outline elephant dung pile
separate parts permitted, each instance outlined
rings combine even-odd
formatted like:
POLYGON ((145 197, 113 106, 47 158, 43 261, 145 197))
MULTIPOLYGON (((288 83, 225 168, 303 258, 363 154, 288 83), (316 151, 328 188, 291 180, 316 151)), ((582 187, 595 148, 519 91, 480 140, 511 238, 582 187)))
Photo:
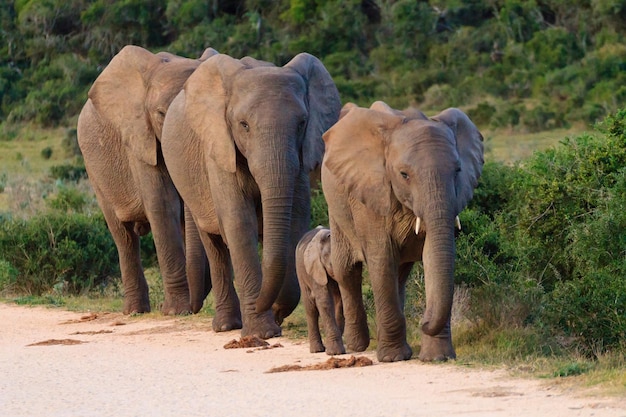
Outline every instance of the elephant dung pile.
POLYGON ((270 349, 280 347, 283 345, 277 344, 271 345, 266 341, 256 336, 244 336, 238 341, 234 339, 224 345, 224 349, 250 348, 254 347, 258 347, 262 349, 270 349))
POLYGON ((270 373, 305 370, 324 370, 340 368, 361 367, 373 365, 373 361, 365 356, 356 357, 352 355, 348 358, 342 359, 343 358, 331 357, 325 362, 307 366, 293 365, 287 365, 270 369, 270 370, 265 373, 270 373))

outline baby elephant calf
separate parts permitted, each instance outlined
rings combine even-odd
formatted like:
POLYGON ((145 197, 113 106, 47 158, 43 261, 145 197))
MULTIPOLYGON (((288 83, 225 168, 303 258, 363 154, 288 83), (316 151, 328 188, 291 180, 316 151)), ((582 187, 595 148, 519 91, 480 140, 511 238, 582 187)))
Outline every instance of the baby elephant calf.
POLYGON ((343 307, 338 284, 333 278, 332 268, 330 262, 330 230, 319 226, 304 235, 298 244, 296 250, 296 270, 302 293, 302 298, 306 313, 309 340, 311 353, 326 351, 327 355, 344 354, 345 350, 342 340, 342 336, 344 324, 343 307), (319 325, 319 317, 321 316, 325 336, 326 348, 322 342, 319 325))

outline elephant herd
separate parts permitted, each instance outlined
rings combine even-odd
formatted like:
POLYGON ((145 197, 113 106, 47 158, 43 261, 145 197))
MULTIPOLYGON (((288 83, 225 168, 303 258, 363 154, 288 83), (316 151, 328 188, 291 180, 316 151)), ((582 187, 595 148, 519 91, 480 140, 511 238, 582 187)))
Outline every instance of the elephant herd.
POLYGON ((414 262, 423 261, 426 290, 426 301, 419 358, 425 361, 455 358, 449 329, 454 285, 455 237, 459 214, 471 198, 483 166, 482 134, 464 113, 452 107, 431 118, 414 109, 398 111, 379 101, 364 109, 349 102, 343 106, 335 84, 320 59, 303 52, 281 67, 249 57, 237 59, 208 48, 197 60, 162 52, 155 54, 131 44, 122 49, 95 80, 78 120, 78 140, 91 184, 117 248, 123 285, 125 314, 150 312, 148 287, 140 260, 139 237, 151 230, 166 294, 161 310, 165 314, 198 313, 210 291, 213 295, 215 312, 212 325, 215 332, 241 329, 241 334, 269 338, 280 335, 282 321, 296 308, 301 298, 306 311, 311 352, 325 351, 330 355, 367 349, 370 339, 362 293, 362 267, 366 263, 375 300, 377 333, 377 355, 380 362, 411 359, 412 351, 406 339, 404 308, 406 282, 414 262), (329 226, 310 230, 310 172, 321 170, 322 189, 328 205, 329 226), (319 326, 320 317, 325 337, 323 344, 319 326))

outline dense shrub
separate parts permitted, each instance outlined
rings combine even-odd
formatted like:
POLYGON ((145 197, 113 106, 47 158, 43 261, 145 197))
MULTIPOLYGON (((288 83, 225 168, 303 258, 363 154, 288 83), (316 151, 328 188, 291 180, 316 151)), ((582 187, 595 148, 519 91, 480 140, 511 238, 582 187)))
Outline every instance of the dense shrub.
POLYGON ((575 138, 565 139, 558 147, 541 152, 515 166, 510 167, 495 163, 486 164, 474 198, 461 216, 463 231, 457 240, 457 282, 473 287, 470 315, 483 326, 500 327, 532 325, 551 334, 568 336, 571 346, 581 353, 596 354, 622 348, 626 327, 626 281, 622 278, 626 273, 626 145, 626 110, 621 110, 598 126, 598 135, 585 134, 575 138))
POLYGON ((337 83, 343 100, 368 105, 375 100, 385 100, 397 108, 416 106, 437 112, 440 106, 470 106, 485 100, 507 106, 489 121, 493 127, 519 127, 532 130, 557 127, 563 123, 594 122, 622 106, 626 95, 623 8, 615 2, 580 1, 568 8, 563 1, 528 2, 523 0, 431 2, 407 0, 292 0, 288 1, 248 0, 209 1, 203 0, 127 0, 112 2, 108 0, 23 0, 0 3, 0 30, 6 40, 0 47, 0 120, 34 121, 42 125, 73 124, 92 82, 112 57, 128 44, 137 44, 155 52, 165 50, 189 57, 198 57, 207 46, 238 58, 247 55, 283 65, 301 51, 320 57, 337 83), (533 112, 524 118, 515 102, 513 108, 506 105, 510 100, 521 100, 533 112))
POLYGON ((110 234, 102 217, 77 214, 72 215, 57 213, 39 215, 28 220, 0 219, 0 281, 6 285, 1 290, 7 289, 19 293, 38 295, 45 294, 53 289, 60 290, 64 293, 77 294, 106 283, 108 279, 119 273, 116 249, 110 234))

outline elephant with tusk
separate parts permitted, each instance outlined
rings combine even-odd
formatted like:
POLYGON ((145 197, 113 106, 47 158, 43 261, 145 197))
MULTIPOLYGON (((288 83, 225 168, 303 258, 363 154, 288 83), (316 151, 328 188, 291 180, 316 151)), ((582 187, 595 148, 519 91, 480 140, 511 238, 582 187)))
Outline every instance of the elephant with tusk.
POLYGON ((426 309, 421 326, 422 334, 419 358, 425 361, 443 360, 456 357, 451 339, 450 320, 454 285, 455 235, 460 226, 458 215, 472 197, 483 167, 483 137, 471 121, 460 109, 450 108, 431 118, 416 110, 402 112, 391 108, 383 102, 375 102, 369 109, 346 104, 338 122, 323 135, 326 151, 322 165, 322 188, 328 204, 332 251, 331 260, 335 280, 339 283, 345 316, 345 339, 349 349, 359 351, 366 349, 369 343, 367 320, 362 298, 362 264, 367 264, 375 302, 377 330, 377 356, 380 361, 397 361, 410 359, 413 352, 406 339, 406 324, 404 314, 405 285, 414 262, 423 261, 426 291, 426 309))

